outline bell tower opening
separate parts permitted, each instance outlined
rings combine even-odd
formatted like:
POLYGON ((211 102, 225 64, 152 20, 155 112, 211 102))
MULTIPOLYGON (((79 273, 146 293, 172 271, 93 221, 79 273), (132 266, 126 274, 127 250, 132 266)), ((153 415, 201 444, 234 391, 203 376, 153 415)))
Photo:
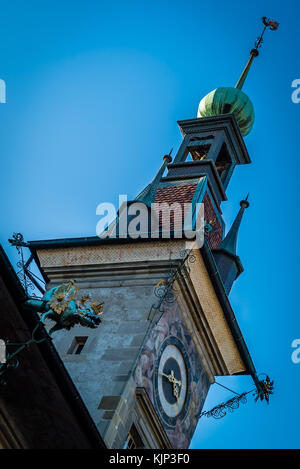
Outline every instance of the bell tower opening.
POLYGON ((202 161, 207 158, 209 151, 211 147, 212 140, 214 139, 214 136, 210 135, 200 138, 202 137, 193 137, 189 139, 190 143, 189 154, 191 155, 191 159, 194 161, 202 161))
POLYGON ((231 159, 225 143, 224 141, 215 163, 217 171, 222 182, 225 187, 226 180, 230 170, 232 166, 232 161, 231 159))

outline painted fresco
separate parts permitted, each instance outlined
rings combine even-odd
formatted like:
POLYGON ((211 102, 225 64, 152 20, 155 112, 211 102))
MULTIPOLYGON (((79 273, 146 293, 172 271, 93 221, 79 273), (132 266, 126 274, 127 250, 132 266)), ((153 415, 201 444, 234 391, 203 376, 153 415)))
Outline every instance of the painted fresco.
POLYGON ((188 448, 190 442, 196 427, 198 421, 195 416, 201 411, 203 405, 210 385, 209 380, 200 361, 196 348, 190 334, 187 329, 184 322, 178 306, 175 301, 171 306, 168 306, 157 324, 154 325, 143 347, 139 361, 135 371, 135 379, 137 386, 145 388, 152 402, 163 425, 169 439, 174 448, 188 448), (155 384, 156 361, 161 349, 163 343, 170 337, 176 337, 182 344, 188 357, 186 365, 188 369, 188 397, 185 404, 187 408, 185 411, 180 413, 176 420, 175 426, 168 425, 164 420, 157 404, 155 384))

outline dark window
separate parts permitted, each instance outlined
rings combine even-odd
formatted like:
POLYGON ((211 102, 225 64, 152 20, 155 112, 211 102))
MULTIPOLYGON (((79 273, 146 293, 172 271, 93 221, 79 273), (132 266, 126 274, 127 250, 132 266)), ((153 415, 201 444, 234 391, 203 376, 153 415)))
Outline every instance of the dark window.
POLYGON ((82 351, 86 343, 88 337, 86 336, 84 337, 75 337, 67 353, 70 354, 80 354, 82 351))
POLYGON ((132 426, 129 432, 123 447, 123 449, 138 449, 143 448, 145 447, 143 442, 134 424, 132 426))
POLYGON ((128 435, 125 443, 123 449, 136 449, 136 446, 131 434, 129 433, 128 435))

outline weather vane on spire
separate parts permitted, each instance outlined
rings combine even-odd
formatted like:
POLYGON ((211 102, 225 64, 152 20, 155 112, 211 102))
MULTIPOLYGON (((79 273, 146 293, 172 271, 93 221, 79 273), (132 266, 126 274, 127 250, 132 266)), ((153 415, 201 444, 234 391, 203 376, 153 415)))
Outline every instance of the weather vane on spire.
POLYGON ((254 46, 255 46, 250 52, 250 57, 247 64, 240 77, 235 87, 241 90, 243 86, 254 58, 258 56, 259 54, 258 48, 259 49, 263 43, 263 37, 266 30, 268 28, 273 31, 277 30, 280 24, 276 21, 271 19, 265 16, 263 17, 262 18, 262 22, 264 26, 263 30, 261 34, 256 40, 254 46))

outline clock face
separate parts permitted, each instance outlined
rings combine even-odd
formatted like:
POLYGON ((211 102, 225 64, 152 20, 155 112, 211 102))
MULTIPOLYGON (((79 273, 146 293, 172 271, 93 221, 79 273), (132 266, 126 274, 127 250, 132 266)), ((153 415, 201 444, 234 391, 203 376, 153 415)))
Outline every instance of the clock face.
POLYGON ((189 379, 188 378, 188 358, 183 345, 176 337, 169 337, 162 345, 156 365, 155 376, 155 395, 157 406, 164 421, 170 426, 175 426, 177 418, 184 418, 187 410, 189 393, 188 388, 189 379))

